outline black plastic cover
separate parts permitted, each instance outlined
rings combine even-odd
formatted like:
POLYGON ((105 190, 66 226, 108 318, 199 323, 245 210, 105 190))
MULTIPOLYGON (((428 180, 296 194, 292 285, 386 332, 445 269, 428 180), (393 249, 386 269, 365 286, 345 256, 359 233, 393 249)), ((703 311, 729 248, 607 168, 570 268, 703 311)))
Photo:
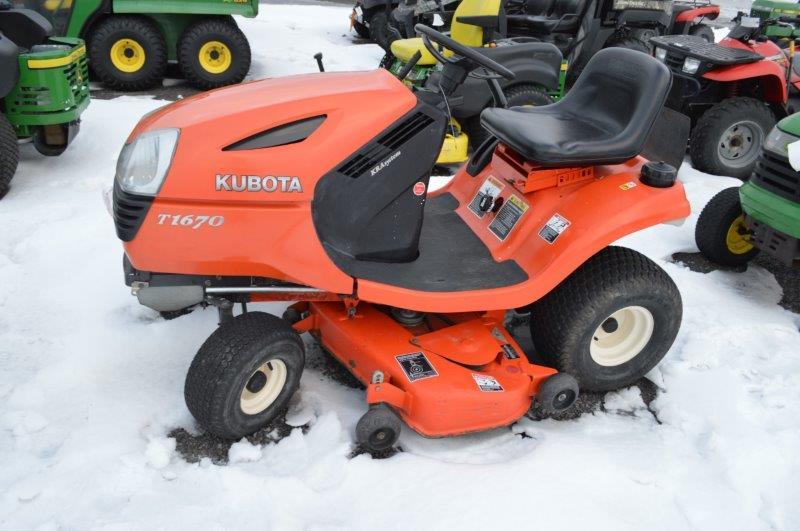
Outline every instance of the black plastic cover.
POLYGON ((17 45, 0 32, 0 99, 9 94, 12 89, 16 86, 19 78, 19 65, 18 60, 19 50, 17 45))
POLYGON ((128 242, 134 239, 145 218, 154 199, 153 197, 136 195, 123 191, 115 179, 113 190, 113 217, 117 234, 121 241, 128 242))
POLYGON ((8 38, 21 48, 28 49, 36 44, 40 44, 52 34, 53 28, 49 21, 40 14, 34 11, 27 9, 11 9, 0 11, 0 31, 8 38))
MULTIPOLYGON (((708 63, 722 66, 751 63, 762 60, 763 56, 752 51, 724 46, 708 42, 699 37, 691 35, 670 35, 650 38, 651 45, 667 49, 668 54, 667 58, 668 64, 671 55, 683 60, 686 56, 696 58, 708 63)), ((682 68, 683 61, 681 60, 680 64, 682 68)))

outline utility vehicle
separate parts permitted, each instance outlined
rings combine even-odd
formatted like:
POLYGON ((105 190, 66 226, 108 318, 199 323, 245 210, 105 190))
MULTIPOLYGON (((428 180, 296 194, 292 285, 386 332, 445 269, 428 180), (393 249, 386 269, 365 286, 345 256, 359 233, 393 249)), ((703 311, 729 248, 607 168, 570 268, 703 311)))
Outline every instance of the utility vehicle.
POLYGON ((235 22, 233 15, 255 17, 258 12, 258 0, 229 1, 209 0, 138 1, 134 0, 14 0, 37 11, 51 21, 57 35, 86 39, 92 71, 105 85, 113 89, 131 91, 143 90, 161 83, 169 63, 176 64, 184 77, 195 87, 206 89, 238 83, 244 79, 250 67, 251 53, 248 41, 235 22))
POLYGON ((508 426, 534 406, 545 412, 563 411, 574 403, 580 389, 606 390, 630 385, 656 365, 672 345, 681 322, 681 297, 671 278, 651 260, 633 250, 608 246, 624 235, 655 224, 685 218, 690 209, 674 166, 647 161, 640 155, 647 146, 667 147, 670 137, 658 134, 663 129, 677 135, 669 154, 653 154, 655 160, 681 159, 688 130, 679 119, 657 124, 672 79, 666 66, 647 55, 623 49, 603 50, 592 59, 568 96, 550 106, 485 109, 482 120, 493 135, 443 189, 428 193, 429 177, 440 148, 454 88, 480 65, 494 92, 500 92, 497 75, 513 79, 513 73, 487 56, 419 24, 427 48, 444 63, 441 89, 416 88, 413 92, 384 69, 369 72, 312 74, 254 82, 184 99, 147 115, 134 129, 120 155, 112 200, 117 233, 124 244, 124 277, 141 303, 163 312, 203 302, 220 307, 221 324, 200 349, 188 372, 184 392, 189 409, 206 431, 234 439, 261 428, 283 410, 298 387, 305 359, 301 332, 308 332, 365 385, 369 408, 356 427, 357 440, 371 451, 387 449, 397 441, 402 420, 417 432, 434 438, 508 426), (530 305, 534 342, 549 366, 530 362, 504 323, 506 310, 530 305), (283 318, 250 310, 233 318, 233 304, 267 300, 297 300, 283 318), (454 53, 436 55, 435 45, 454 53))
POLYGON ((650 53, 649 39, 657 35, 674 34, 686 34, 697 35, 710 42, 714 41, 713 32, 702 20, 716 18, 719 13, 719 6, 705 2, 675 2, 660 0, 527 0, 522 8, 508 13, 506 20, 508 35, 527 36, 557 45, 571 65, 573 77, 578 75, 583 66, 599 50, 609 47, 623 47, 650 53))
MULTIPOLYGON (((501 0, 463 0, 457 9, 451 28, 450 37, 461 44, 471 47, 514 72, 514 80, 497 79, 503 91, 503 100, 494 99, 479 67, 462 80, 450 98, 452 119, 437 163, 442 164, 460 164, 467 160, 470 147, 477 148, 490 134, 480 125, 480 112, 491 105, 501 106, 547 105, 564 94, 565 70, 561 53, 553 44, 533 42, 529 39, 510 38, 496 39, 492 29, 481 25, 486 17, 495 18, 500 9, 501 0)), ((443 72, 436 66, 444 63, 427 50, 422 38, 394 40, 390 51, 381 64, 410 85, 423 86, 435 89, 441 84, 443 72)))
MULTIPOLYGON (((750 16, 764 20, 769 19, 778 19, 781 17, 791 17, 795 18, 800 16, 800 5, 796 2, 791 2, 775 0, 756 0, 751 4, 750 16)), ((800 36, 800 32, 796 25, 791 26, 774 24, 764 28, 763 35, 773 39, 795 38, 800 36)))
POLYGON ((51 37, 52 25, 34 11, 12 8, 10 3, 0 1, 0 199, 7 194, 19 160, 18 140, 30 140, 37 151, 46 156, 59 156, 78 133, 81 114, 89 104, 88 70, 84 43, 79 38, 51 37))
POLYGON ((740 15, 736 25, 720 43, 714 44, 689 36, 668 36, 652 38, 655 56, 669 66, 675 78, 668 102, 670 107, 689 116, 693 125, 689 153, 694 167, 708 173, 746 179, 752 171, 765 137, 778 119, 787 116, 795 106, 800 80, 792 65, 794 44, 785 52, 776 43, 764 37, 764 29, 776 25, 791 27, 797 20, 785 18, 760 20, 740 15))
POLYGON ((794 167, 790 161, 789 146, 795 143, 795 148, 800 146, 800 114, 795 114, 780 121, 767 137, 751 178, 739 188, 734 187, 723 190, 712 199, 701 212, 696 229, 696 243, 704 256, 717 264, 730 267, 744 265, 762 251, 770 255, 786 265, 800 266, 800 174, 797 170, 800 166, 795 155, 794 167))
POLYGON ((387 51, 394 40, 415 37, 414 27, 418 22, 433 28, 437 20, 441 23, 435 27, 443 31, 449 28, 454 12, 462 0, 358 0, 350 16, 351 26, 360 37, 370 39, 387 51))

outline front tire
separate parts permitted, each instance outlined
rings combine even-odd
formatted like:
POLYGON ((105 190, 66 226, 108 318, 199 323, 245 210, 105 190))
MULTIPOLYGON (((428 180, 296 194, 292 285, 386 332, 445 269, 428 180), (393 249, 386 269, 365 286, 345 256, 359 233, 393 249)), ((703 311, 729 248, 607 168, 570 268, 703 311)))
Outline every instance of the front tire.
POLYGON ((233 21, 214 19, 204 19, 194 23, 186 29, 181 38, 178 47, 179 65, 184 76, 194 86, 201 89, 211 89, 242 82, 248 72, 251 62, 251 49, 245 36, 233 21))
POLYGON ((646 257, 632 250, 620 247, 607 247, 589 259, 556 288, 532 306, 531 319, 531 333, 538 353, 552 366, 575 377, 581 389, 607 391, 631 385, 656 366, 672 345, 679 329, 682 316, 682 304, 679 292, 671 278, 659 267, 646 257))
POLYGON ((729 176, 745 180, 750 176, 767 135, 775 124, 775 116, 766 104, 753 98, 741 97, 727 99, 715 105, 701 116, 692 132, 689 148, 692 165, 698 170, 716 175, 729 176))
POLYGON ((304 346, 298 334, 284 321, 275 316, 260 312, 251 312, 237 316, 231 321, 220 326, 203 344, 192 362, 186 378, 184 393, 186 404, 198 423, 210 433, 228 439, 237 439, 254 432, 272 421, 286 406, 298 387, 304 364, 304 346))
MULTIPOLYGON (((540 86, 529 84, 521 84, 504 89, 504 93, 508 102, 508 108, 522 106, 542 106, 552 104, 553 100, 540 86)), ((480 115, 469 118, 470 119, 464 120, 464 129, 468 136, 470 145, 473 150, 480 146, 491 134, 480 124, 480 115)))
POLYGON ((108 88, 125 91, 138 91, 150 88, 161 83, 167 64, 167 52, 165 40, 154 23, 145 17, 127 16, 113 16, 98 23, 89 39, 89 58, 94 72, 108 88))
POLYGON ((727 267, 735 267, 744 265, 753 259, 759 251, 750 240, 750 233, 744 223, 744 216, 741 206, 738 187, 731 187, 720 192, 711 199, 701 212, 697 224, 695 232, 695 241, 703 256, 716 264, 727 267))
POLYGON ((4 114, 0 113, 0 200, 6 195, 10 188, 10 184, 18 166, 19 158, 19 148, 16 133, 8 120, 4 114))
POLYGON ((703 39, 709 43, 715 43, 715 36, 713 31, 708 25, 704 24, 696 24, 691 26, 688 32, 691 36, 692 35, 699 37, 703 39))

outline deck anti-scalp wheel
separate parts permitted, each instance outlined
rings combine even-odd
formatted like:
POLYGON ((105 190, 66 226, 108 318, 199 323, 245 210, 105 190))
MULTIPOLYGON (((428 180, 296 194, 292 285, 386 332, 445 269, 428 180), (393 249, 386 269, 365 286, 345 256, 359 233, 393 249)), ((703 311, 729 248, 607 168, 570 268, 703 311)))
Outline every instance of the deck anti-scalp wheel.
POLYGON ((751 240, 751 234, 744 222, 744 214, 741 207, 738 187, 731 187, 720 192, 710 200, 701 212, 696 226, 695 235, 696 244, 703 255, 709 260, 717 264, 728 267, 742 266, 754 258, 759 252, 751 240))
POLYGON ((370 407, 368 411, 364 414, 358 422, 356 428, 356 437, 357 441, 362 447, 371 452, 381 452, 392 448, 397 441, 401 431, 401 421, 397 416, 389 407, 384 404, 378 404, 370 407))
POLYGON ((251 60, 251 52, 249 44, 243 32, 238 28, 233 20, 220 18, 218 19, 202 19, 189 26, 182 35, 178 47, 179 66, 187 80, 194 86, 204 89, 210 89, 238 83, 242 81, 249 71, 251 60))
POLYGON ((632 250, 619 247, 608 247, 589 259, 555 289, 532 306, 531 319, 531 333, 538 353, 560 371, 575 376, 582 390, 605 391, 629 386, 643 376, 661 360, 673 343, 681 324, 682 304, 677 287, 668 275, 648 258, 632 250))
POLYGON ((534 407, 544 416, 560 413, 570 408, 575 402, 579 395, 579 386, 577 381, 573 376, 563 373, 558 373, 547 378, 541 386, 538 394, 535 399, 534 407))
POLYGON ((218 327, 200 348, 191 365, 186 378, 184 393, 188 408, 201 426, 215 435, 229 439, 237 439, 256 431, 273 420, 283 410, 298 387, 304 364, 304 346, 298 334, 283 319, 261 312, 248 312, 218 327))
POLYGON ((118 90, 133 91, 144 90, 161 83, 167 64, 167 50, 165 40, 154 23, 146 17, 115 15, 98 23, 89 36, 88 48, 90 63, 94 72, 106 86, 118 90))
POLYGON ((13 128, 4 115, 0 112, 0 200, 4 197, 10 188, 10 183, 17 169, 19 158, 19 149, 16 135, 13 128))

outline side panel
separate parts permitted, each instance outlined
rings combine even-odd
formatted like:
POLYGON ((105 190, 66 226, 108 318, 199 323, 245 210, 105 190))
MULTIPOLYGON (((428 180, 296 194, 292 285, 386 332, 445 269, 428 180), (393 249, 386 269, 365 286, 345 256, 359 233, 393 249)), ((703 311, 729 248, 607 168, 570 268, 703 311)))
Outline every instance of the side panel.
POLYGON ((156 13, 227 15, 241 15, 247 17, 255 17, 258 12, 258 3, 254 0, 247 2, 223 2, 219 0, 194 0, 190 1, 172 0, 113 0, 113 13, 141 13, 145 14, 156 13))
POLYGON ((619 166, 596 167, 597 178, 586 184, 548 188, 524 194, 511 185, 505 183, 499 195, 507 203, 512 195, 524 201, 527 206, 515 227, 503 242, 488 229, 496 215, 491 213, 480 219, 467 207, 490 176, 502 183, 507 182, 508 174, 496 153, 492 163, 474 179, 462 169, 448 186, 436 193, 452 193, 461 204, 456 211, 488 247, 497 262, 512 258, 528 273, 529 280, 508 287, 457 293, 421 293, 360 279, 357 294, 363 300, 398 306, 414 310, 439 312, 492 310, 525 306, 537 300, 550 291, 590 257, 622 237, 654 225, 688 216, 690 208, 680 181, 670 188, 656 189, 640 183, 638 177, 643 159, 638 158, 619 166), (551 244, 539 234, 556 214, 570 224, 551 244))

